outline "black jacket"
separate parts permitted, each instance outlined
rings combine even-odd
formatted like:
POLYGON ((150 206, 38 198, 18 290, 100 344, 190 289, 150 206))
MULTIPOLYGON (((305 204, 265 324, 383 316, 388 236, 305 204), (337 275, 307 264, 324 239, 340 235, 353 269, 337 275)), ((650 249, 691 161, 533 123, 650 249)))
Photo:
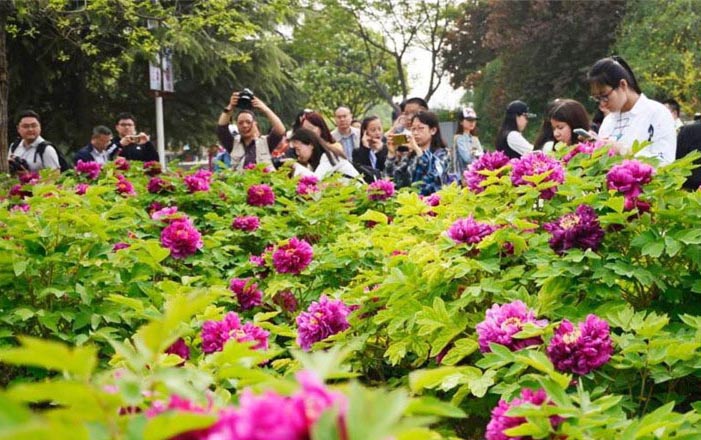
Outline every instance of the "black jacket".
POLYGON ((120 156, 124 157, 129 160, 146 162, 149 161, 159 161, 159 155, 154 145, 149 141, 143 144, 139 144, 133 143, 126 146, 120 146, 120 137, 114 137, 111 145, 116 145, 120 156))
POLYGON ((352 162, 354 167, 363 174, 364 179, 367 183, 371 183, 382 178, 384 173, 386 160, 388 152, 386 145, 376 155, 376 163, 374 168, 372 167, 370 159, 370 149, 362 145, 359 148, 353 151, 352 162))
MULTIPOLYGON (((76 152, 73 157, 73 163, 77 164, 78 160, 82 160, 84 162, 91 162, 95 160, 91 153, 94 148, 92 144, 88 144, 76 152)), ((108 149, 108 159, 112 161, 117 154, 117 149, 113 149, 111 144, 108 149)))
MULTIPOLYGON (((677 142, 676 159, 680 159, 695 150, 701 151, 701 122, 694 122, 680 128, 678 135, 677 142)), ((684 188, 692 190, 698 189, 701 184, 701 167, 699 167, 693 170, 691 175, 684 184, 684 188)), ((694 162, 700 166, 701 166, 701 159, 694 162)))

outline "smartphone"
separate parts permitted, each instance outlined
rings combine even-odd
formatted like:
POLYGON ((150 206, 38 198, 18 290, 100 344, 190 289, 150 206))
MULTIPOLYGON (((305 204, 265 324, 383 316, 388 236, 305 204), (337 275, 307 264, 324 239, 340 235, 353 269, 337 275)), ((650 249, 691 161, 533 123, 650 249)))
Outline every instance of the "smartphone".
POLYGON ((581 137, 586 140, 596 140, 596 136, 593 135, 587 131, 583 129, 579 128, 575 128, 573 131, 575 134, 581 137))
POLYGON ((127 137, 129 141, 134 142, 138 142, 140 138, 139 137, 138 135, 128 135, 127 137))
POLYGON ((406 134, 401 133, 399 134, 394 134, 393 137, 393 141, 396 146, 408 144, 408 139, 406 134))

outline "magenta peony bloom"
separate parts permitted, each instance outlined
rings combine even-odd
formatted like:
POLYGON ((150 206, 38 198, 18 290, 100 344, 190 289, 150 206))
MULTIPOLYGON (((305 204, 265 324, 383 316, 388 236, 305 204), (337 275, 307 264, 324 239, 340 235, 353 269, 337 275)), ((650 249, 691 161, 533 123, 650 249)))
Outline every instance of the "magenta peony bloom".
POLYGON ((275 195, 271 187, 265 184, 259 184, 257 185, 253 185, 248 188, 247 195, 247 203, 252 206, 267 206, 275 204, 275 195))
POLYGON ((190 193, 199 192, 204 192, 209 191, 211 182, 212 172, 205 170, 198 170, 195 174, 189 175, 184 178, 184 182, 188 188, 190 193))
POLYGON ((303 402, 298 399, 282 396, 272 391, 268 391, 260 395, 255 395, 249 390, 244 390, 239 400, 240 406, 237 412, 228 414, 227 422, 216 425, 213 431, 217 433, 211 439, 252 440, 306 440, 310 438, 310 428, 307 424, 305 417, 303 402))
POLYGON ((319 192, 320 190, 316 183, 319 180, 312 176, 305 176, 308 177, 313 177, 315 183, 308 183, 304 181, 304 178, 297 183, 296 190, 296 194, 303 196, 309 195, 313 193, 319 192))
POLYGON ((114 161, 114 164, 116 169, 124 171, 128 171, 130 168, 130 163, 126 158, 119 156, 121 157, 117 157, 114 161))
POLYGON ((486 311, 486 319, 476 326, 480 348, 481 352, 490 352, 489 343, 497 343, 505 346, 514 352, 528 346, 540 344, 542 340, 540 336, 533 337, 525 339, 519 339, 513 338, 513 335, 519 333, 523 328, 524 324, 530 323, 538 327, 545 327, 548 323, 547 319, 537 320, 534 311, 530 309, 521 301, 518 300, 511 303, 502 305, 494 304, 491 308, 486 311))
POLYGON ((654 170, 652 166, 633 160, 624 160, 621 164, 614 166, 607 174, 607 187, 611 190, 616 190, 628 197, 632 197, 637 198, 642 192, 642 185, 649 183, 653 178, 654 170))
POLYGON ((239 216, 234 219, 231 226, 235 229, 243 231, 252 232, 258 229, 260 225, 260 219, 256 216, 239 216))
POLYGON ((178 356, 185 361, 190 359, 190 352, 189 348, 183 338, 179 338, 166 349, 165 353, 169 354, 173 354, 178 356))
POLYGON ((547 348, 547 353, 555 368, 561 371, 584 375, 600 367, 608 362, 614 351, 613 344, 610 338, 609 324, 595 315, 589 314, 584 322, 580 323, 576 329, 570 321, 564 319, 556 330, 547 348))
POLYGON ((476 222, 471 214, 469 217, 456 220, 451 226, 447 232, 447 234, 451 239, 457 243, 476 244, 482 241, 487 236, 494 232, 499 227, 486 223, 476 222))
POLYGON ((439 194, 435 193, 432 194, 428 196, 423 197, 421 197, 424 203, 428 206, 432 207, 439 206, 441 201, 441 198, 439 194))
MULTIPOLYGON (((542 389, 535 391, 526 388, 521 391, 520 398, 515 398, 511 402, 507 402, 501 399, 496 407, 492 410, 491 419, 486 429, 485 440, 507 440, 530 439, 530 437, 515 437, 507 436, 503 431, 519 426, 527 421, 525 417, 517 417, 505 415, 511 408, 520 406, 528 403, 536 406, 540 406, 544 404, 554 405, 547 396, 546 392, 542 389)), ((563 419, 558 416, 550 416, 550 424, 555 427, 561 423, 563 419)))
POLYGON ((123 242, 118 242, 114 244, 113 247, 112 251, 115 252, 119 251, 120 250, 125 249, 130 247, 130 244, 123 242))
POLYGON ((641 200, 637 197, 630 197, 626 196, 624 200, 624 211, 630 211, 637 208, 639 214, 646 213, 644 212, 649 212, 651 207, 650 203, 641 200))
POLYGON ((89 185, 85 183, 77 183, 75 189, 75 194, 80 195, 84 195, 89 187, 89 185))
MULTIPOLYGON (((528 154, 519 159, 513 161, 513 168, 511 178, 513 185, 518 186, 527 185, 532 186, 536 186, 534 183, 526 181, 523 177, 528 177, 541 175, 548 172, 548 176, 543 179, 541 183, 549 182, 564 183, 564 170, 561 162, 547 155, 541 151, 536 152, 528 154)), ((547 200, 552 198, 557 193, 557 184, 555 186, 542 190, 539 197, 547 200)))
POLYGON ((147 185, 147 189, 149 193, 156 194, 174 190, 175 189, 173 184, 169 182, 158 177, 152 177, 149 181, 147 185))
POLYGON ((599 221, 593 208, 587 205, 580 205, 574 213, 568 213, 561 217, 555 222, 543 225, 544 229, 551 233, 552 236, 549 241, 550 246, 557 254, 562 255, 569 249, 576 247, 584 250, 589 249, 597 251, 604 237, 604 232, 599 223, 599 221))
POLYGON ((256 306, 260 306, 262 302, 263 291, 259 290, 257 284, 252 282, 250 278, 246 279, 234 278, 230 280, 230 289, 236 296, 242 310, 248 310, 256 306))
POLYGON ((286 290, 277 293, 273 298, 273 302, 284 310, 288 312, 293 312, 297 310, 298 306, 298 302, 292 291, 286 290))
POLYGON ((289 273, 297 275, 303 271, 311 262, 314 254, 312 246, 306 241, 294 237, 283 244, 277 247, 272 256, 273 265, 278 273, 289 273))
POLYGON ((249 262, 255 266, 260 267, 265 267, 266 264, 265 259, 263 255, 257 256, 259 255, 250 255, 249 258, 249 262))
POLYGON ((387 179, 382 179, 376 181, 369 184, 367 188, 367 192, 369 200, 374 201, 384 201, 390 199, 394 195, 395 191, 395 186, 393 182, 387 179))
POLYGON ((119 194, 128 196, 136 194, 133 184, 121 175, 117 175, 118 181, 116 185, 116 189, 119 194))
POLYGON ((598 140, 594 141, 585 141, 579 143, 563 156, 562 161, 565 163, 567 163, 578 154, 586 154, 590 155, 596 150, 600 148, 606 144, 603 141, 598 140))
POLYGON ((298 328, 297 344, 303 349, 308 351, 311 347, 313 343, 320 341, 330 336, 343 331, 350 327, 347 318, 351 311, 341 300, 329 300, 326 295, 322 295, 318 302, 313 302, 308 309, 297 316, 296 321, 298 328))
POLYGON ((243 326, 236 312, 230 312, 220 321, 205 321, 202 327, 201 338, 202 336, 202 349, 205 354, 221 351, 228 340, 233 339, 239 342, 256 342, 252 347, 257 350, 267 350, 268 346, 268 332, 256 326, 249 322, 243 326))
POLYGON ((178 213, 178 209, 176 205, 172 207, 165 207, 160 209, 156 211, 151 214, 151 220, 162 221, 168 224, 172 220, 176 218, 183 218, 182 214, 178 213))
POLYGON ((482 171, 494 171, 500 169, 509 164, 509 159, 502 151, 496 151, 494 152, 487 152, 471 164, 467 170, 463 172, 463 177, 467 186, 472 192, 477 193, 483 192, 484 188, 481 184, 487 177, 479 172, 482 171))
POLYGON ((143 163, 143 169, 145 173, 146 174, 150 176, 155 176, 162 173, 162 167, 159 161, 148 161, 143 163))
POLYGON ((20 203, 20 204, 15 205, 10 208, 10 211, 15 212, 29 212, 31 208, 28 204, 24 203, 20 203))
POLYGON ((34 171, 27 171, 23 172, 18 172, 17 176, 19 180, 22 185, 34 185, 39 182, 40 176, 38 172, 34 171))
POLYGON ((160 401, 154 401, 149 409, 145 413, 149 419, 167 411, 176 411, 202 414, 208 412, 208 410, 200 406, 189 400, 176 395, 172 395, 167 403, 160 401))
POLYGON ((160 240, 162 246, 170 250, 170 255, 176 259, 183 259, 194 254, 203 247, 201 235, 188 218, 173 219, 171 223, 162 230, 160 240))
POLYGON ((328 390, 323 382, 312 372, 302 370, 295 375, 302 387, 299 393, 292 398, 301 401, 303 406, 306 420, 306 425, 309 429, 317 422, 322 413, 335 406, 339 413, 340 422, 344 424, 344 420, 348 407, 348 402, 346 396, 341 393, 335 392, 328 390))
POLYGON ((8 194, 8 197, 17 197, 21 199, 32 196, 32 191, 23 189, 23 185, 19 184, 14 184, 11 188, 8 194))
POLYGON ((87 162, 81 161, 83 160, 78 160, 76 164, 75 169, 77 173, 85 175, 90 179, 94 180, 98 178, 100 174, 102 168, 101 164, 93 161, 87 162))

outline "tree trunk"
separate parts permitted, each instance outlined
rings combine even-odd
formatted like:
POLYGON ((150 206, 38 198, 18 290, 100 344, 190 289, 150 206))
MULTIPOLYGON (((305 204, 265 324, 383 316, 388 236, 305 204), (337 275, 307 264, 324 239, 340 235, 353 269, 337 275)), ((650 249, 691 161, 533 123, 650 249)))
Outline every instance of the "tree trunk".
POLYGON ((8 128, 9 124, 8 111, 9 81, 9 75, 7 59, 6 32, 6 28, 7 18, 12 11, 14 2, 0 1, 0 173, 9 173, 8 158, 8 128))

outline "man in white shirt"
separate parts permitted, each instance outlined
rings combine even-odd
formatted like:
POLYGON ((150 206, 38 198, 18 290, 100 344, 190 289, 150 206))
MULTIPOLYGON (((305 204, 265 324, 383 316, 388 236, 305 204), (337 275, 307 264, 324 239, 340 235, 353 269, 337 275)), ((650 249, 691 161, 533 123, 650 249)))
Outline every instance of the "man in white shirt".
POLYGON ((111 154, 108 149, 112 142, 112 132, 108 127, 100 125, 93 128, 91 139, 91 142, 86 146, 77 151, 74 156, 74 161, 77 165, 78 160, 82 160, 84 162, 90 162, 94 161, 100 164, 104 164, 113 158, 114 153, 117 151, 113 150, 111 154))
POLYGON ((330 133, 334 139, 342 144, 346 158, 352 158, 353 151, 360 147, 360 129, 350 126, 353 119, 351 111, 347 107, 339 106, 334 113, 336 128, 330 133))
POLYGON ((39 115, 31 110, 27 110, 20 113, 18 117, 17 132, 20 137, 20 141, 13 143, 10 147, 9 158, 11 170, 18 171, 37 171, 43 169, 60 169, 60 165, 57 152, 54 146, 49 144, 45 139, 41 137, 41 125, 39 115))

